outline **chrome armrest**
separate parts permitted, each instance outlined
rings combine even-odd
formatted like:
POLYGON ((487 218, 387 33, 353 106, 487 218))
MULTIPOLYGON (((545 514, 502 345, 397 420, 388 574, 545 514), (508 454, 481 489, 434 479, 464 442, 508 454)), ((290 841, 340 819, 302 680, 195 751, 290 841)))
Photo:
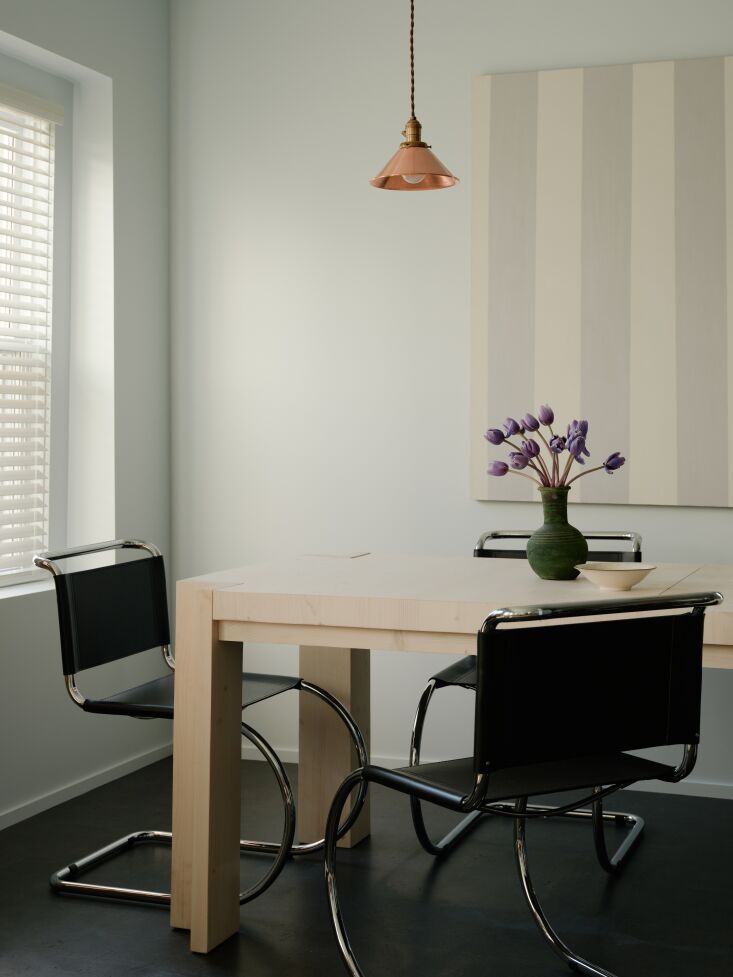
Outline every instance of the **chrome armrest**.
POLYGON ((706 607, 721 603, 724 597, 718 592, 700 592, 694 593, 631 598, 615 600, 604 599, 575 603, 562 603, 545 606, 533 606, 509 608, 497 608, 488 615, 481 628, 482 633, 493 630, 501 624, 612 614, 636 613, 663 610, 687 609, 699 613, 706 607))
POLYGON ((474 551, 483 549, 487 540, 492 539, 529 539, 532 534, 531 530, 495 530, 485 532, 479 537, 474 547, 474 551))
POLYGON ((55 561, 70 558, 117 549, 132 548, 145 550, 154 558, 162 555, 158 548, 154 545, 141 540, 129 539, 119 539, 69 548, 64 550, 43 552, 34 556, 34 565, 50 572, 55 576, 62 575, 63 571, 57 566, 55 561))
MULTIPOLYGON (((641 534, 631 531, 593 531, 581 533, 588 540, 604 540, 627 541, 631 543, 631 552, 641 552, 642 540, 641 534)), ((474 547, 474 552, 482 550, 489 539, 529 539, 533 531, 521 530, 493 530, 481 534, 474 547)))
POLYGON ((632 543, 631 552, 641 552, 642 540, 641 534, 631 531, 626 532, 612 531, 601 531, 595 532, 591 531, 582 533, 586 540, 605 540, 628 541, 632 543))

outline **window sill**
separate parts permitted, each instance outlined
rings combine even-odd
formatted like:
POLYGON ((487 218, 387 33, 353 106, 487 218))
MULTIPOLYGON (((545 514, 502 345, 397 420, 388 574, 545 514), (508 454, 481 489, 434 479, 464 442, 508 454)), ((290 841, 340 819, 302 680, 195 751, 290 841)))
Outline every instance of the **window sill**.
POLYGON ((0 583, 0 601, 10 598, 25 596, 46 591, 53 589, 53 580, 47 573, 43 572, 43 577, 39 576, 34 573, 30 574, 24 579, 17 579, 12 583, 9 579, 7 584, 0 583))

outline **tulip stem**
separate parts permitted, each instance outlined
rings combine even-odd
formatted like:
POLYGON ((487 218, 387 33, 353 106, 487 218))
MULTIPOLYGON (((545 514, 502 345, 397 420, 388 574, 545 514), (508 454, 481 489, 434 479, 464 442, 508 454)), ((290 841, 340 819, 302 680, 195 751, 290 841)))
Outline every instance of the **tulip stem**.
POLYGON ((524 472, 519 471, 509 468, 506 474, 512 474, 527 478, 534 483, 540 485, 542 488, 543 483, 539 481, 530 475, 529 475, 524 472))
POLYGON ((545 438, 541 431, 538 428, 537 432, 536 432, 543 442, 547 448, 550 453, 552 453, 548 442, 545 438))
POLYGON ((559 483, 562 487, 563 486, 569 483, 565 482, 571 468, 572 464, 575 459, 573 455, 571 454, 566 464, 559 483))
MULTIPOLYGON (((551 450, 549 444, 542 433, 538 428, 537 433, 545 445, 551 457, 551 464, 554 472, 554 465, 555 457, 551 450)), ((547 476, 549 487, 554 487, 554 477, 547 468, 545 463, 540 456, 539 460, 542 462, 542 466, 547 476)))
POLYGON ((533 461, 529 461, 528 465, 540 475, 541 483, 546 487, 550 486, 549 474, 546 471, 544 464, 538 456, 537 459, 542 467, 540 470, 533 461))
POLYGON ((545 477, 547 481, 547 486, 550 487, 552 479, 545 463, 540 454, 536 455, 536 461, 540 466, 545 477))
POLYGON ((568 486, 578 479, 583 476, 602 469, 606 466, 605 465, 601 465, 596 467, 582 471, 567 482, 567 486, 568 486))

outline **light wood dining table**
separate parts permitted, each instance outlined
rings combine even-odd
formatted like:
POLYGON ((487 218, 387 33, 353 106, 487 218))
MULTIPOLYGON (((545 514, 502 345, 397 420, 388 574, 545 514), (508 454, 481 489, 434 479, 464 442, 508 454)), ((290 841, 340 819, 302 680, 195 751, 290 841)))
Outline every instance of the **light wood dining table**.
MULTIPOLYGON (((585 578, 562 582, 539 580, 524 560, 491 560, 462 557, 362 554, 297 556, 180 581, 176 589, 176 665, 173 769, 173 826, 171 926, 189 930, 191 951, 206 953, 239 930, 240 742, 242 647, 248 644, 299 645, 301 677, 329 689, 351 711, 368 741, 370 717, 370 649, 395 652, 475 653, 476 633, 489 612, 494 608, 598 599, 601 592, 585 578)), ((322 837, 330 800, 343 777, 357 764, 352 747, 330 710, 320 710, 312 696, 300 696, 298 831, 301 842, 322 837)), ((637 596, 717 590, 732 597, 706 614, 704 664, 713 668, 733 668, 733 566, 661 564, 632 593, 637 596)), ((354 845, 369 833, 369 805, 341 844, 354 845)), ((408 744, 412 712, 405 713, 405 748, 408 744)))

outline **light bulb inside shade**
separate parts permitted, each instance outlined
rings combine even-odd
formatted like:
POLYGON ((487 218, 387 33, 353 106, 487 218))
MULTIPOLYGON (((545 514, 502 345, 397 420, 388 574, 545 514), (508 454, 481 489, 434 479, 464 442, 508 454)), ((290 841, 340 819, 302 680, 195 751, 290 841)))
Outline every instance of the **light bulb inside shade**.
POLYGON ((425 179, 425 174, 403 174, 402 179, 409 184, 414 185, 418 184, 425 179))

